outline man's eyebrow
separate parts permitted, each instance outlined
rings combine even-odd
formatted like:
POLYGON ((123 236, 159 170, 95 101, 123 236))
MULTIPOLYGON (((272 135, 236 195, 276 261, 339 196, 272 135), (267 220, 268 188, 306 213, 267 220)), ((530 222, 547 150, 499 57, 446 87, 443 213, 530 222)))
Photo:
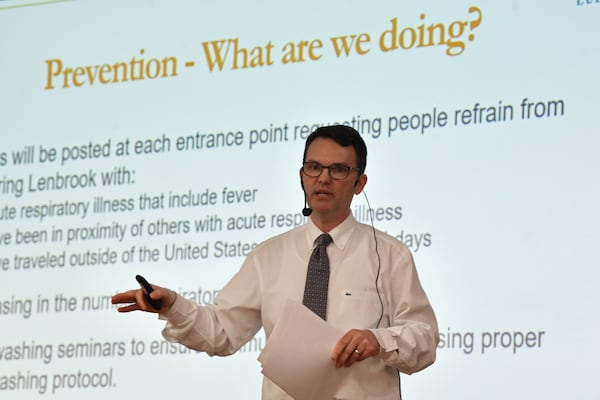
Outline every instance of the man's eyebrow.
POLYGON ((323 163, 313 159, 307 159, 303 162, 314 162, 324 166, 332 166, 337 165, 348 166, 350 165, 345 162, 334 162, 328 165, 324 164, 323 163))

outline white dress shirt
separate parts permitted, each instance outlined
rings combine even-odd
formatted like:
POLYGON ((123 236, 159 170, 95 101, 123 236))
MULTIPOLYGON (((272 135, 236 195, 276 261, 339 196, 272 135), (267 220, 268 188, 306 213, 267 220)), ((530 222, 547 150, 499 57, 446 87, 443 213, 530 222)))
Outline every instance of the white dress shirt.
MULTIPOLYGON (((336 394, 335 399, 399 399, 399 372, 414 373, 434 363, 438 338, 438 329, 434 313, 420 284, 411 253, 406 246, 391 236, 359 222, 350 214, 346 220, 329 232, 334 242, 326 248, 330 261, 330 276, 327 311, 327 322, 345 331, 352 329, 371 329, 377 338, 381 347, 380 355, 352 364, 350 374, 336 394)), ((166 339, 212 355, 226 355, 234 353, 255 335, 262 325, 267 339, 281 314, 286 298, 302 303, 307 266, 315 239, 322 233, 310 220, 306 224, 262 242, 247 257, 240 270, 220 292, 213 305, 199 306, 193 301, 179 297, 163 318, 168 319, 163 334, 166 339)), ((263 381, 262 398, 268 400, 292 398, 265 377, 263 381)))

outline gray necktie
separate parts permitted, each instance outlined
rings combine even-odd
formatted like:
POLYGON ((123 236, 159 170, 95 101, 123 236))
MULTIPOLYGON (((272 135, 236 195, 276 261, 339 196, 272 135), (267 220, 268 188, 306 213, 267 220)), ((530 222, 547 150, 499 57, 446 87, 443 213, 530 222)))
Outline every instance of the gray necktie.
POLYGON ((309 261, 304 291, 303 304, 324 320, 326 321, 327 299, 329 276, 329 261, 326 248, 332 241, 330 234, 321 234, 315 241, 316 246, 313 251, 309 261))

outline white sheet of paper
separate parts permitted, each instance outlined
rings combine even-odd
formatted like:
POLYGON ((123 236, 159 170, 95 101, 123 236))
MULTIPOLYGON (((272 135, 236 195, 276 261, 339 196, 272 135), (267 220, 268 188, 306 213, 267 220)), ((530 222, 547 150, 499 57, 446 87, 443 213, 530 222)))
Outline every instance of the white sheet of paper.
POLYGON ((258 358, 262 365, 262 373, 284 390, 296 400, 330 400, 348 372, 348 368, 337 369, 331 355, 334 346, 344 333, 328 324, 303 305, 299 303, 288 300, 281 318, 276 324, 263 350, 258 358))

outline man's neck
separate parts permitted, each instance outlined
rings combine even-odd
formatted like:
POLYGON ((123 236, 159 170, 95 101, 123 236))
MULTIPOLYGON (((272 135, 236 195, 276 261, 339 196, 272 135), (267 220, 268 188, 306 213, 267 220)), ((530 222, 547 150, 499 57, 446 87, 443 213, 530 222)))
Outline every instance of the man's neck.
POLYGON ((343 222, 344 222, 350 213, 350 209, 348 209, 346 213, 332 216, 328 215, 317 214, 313 213, 311 217, 312 222, 323 232, 328 233, 343 222))

